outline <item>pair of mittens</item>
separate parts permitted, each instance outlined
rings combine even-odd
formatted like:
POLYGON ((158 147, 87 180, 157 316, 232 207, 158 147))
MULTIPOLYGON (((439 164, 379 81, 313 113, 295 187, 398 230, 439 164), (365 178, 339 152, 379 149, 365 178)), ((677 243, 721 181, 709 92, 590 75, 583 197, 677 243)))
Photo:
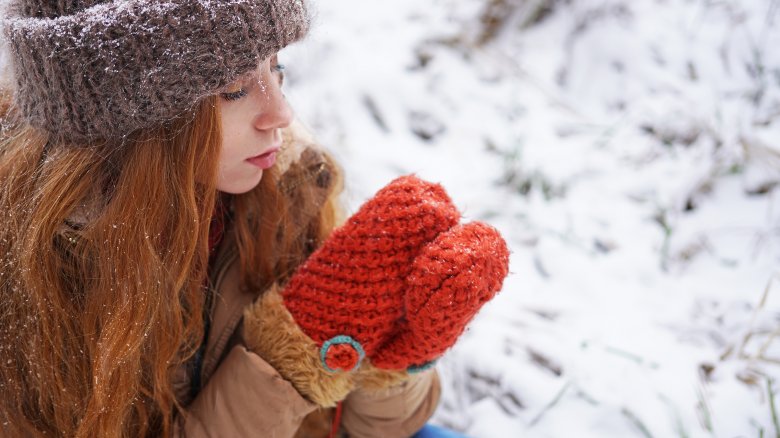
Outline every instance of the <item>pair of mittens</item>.
POLYGON ((368 201, 324 242, 298 269, 285 286, 275 285, 244 312, 244 336, 247 346, 266 360, 303 395, 321 406, 332 406, 342 399, 361 381, 394 382, 411 372, 424 369, 451 347, 480 308, 499 291, 508 272, 508 248, 496 229, 479 221, 459 225, 460 215, 442 187, 410 175, 392 181, 368 201), (395 377, 383 379, 377 373, 395 377))

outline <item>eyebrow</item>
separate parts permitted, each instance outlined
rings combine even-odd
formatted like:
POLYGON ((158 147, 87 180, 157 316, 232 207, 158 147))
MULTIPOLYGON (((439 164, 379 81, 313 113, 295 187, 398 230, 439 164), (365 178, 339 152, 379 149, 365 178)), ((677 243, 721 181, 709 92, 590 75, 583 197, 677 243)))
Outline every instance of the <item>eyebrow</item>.
POLYGON ((228 91, 237 85, 245 85, 251 78, 254 75, 255 71, 249 71, 239 76, 229 83, 219 89, 218 92, 223 93, 228 91))

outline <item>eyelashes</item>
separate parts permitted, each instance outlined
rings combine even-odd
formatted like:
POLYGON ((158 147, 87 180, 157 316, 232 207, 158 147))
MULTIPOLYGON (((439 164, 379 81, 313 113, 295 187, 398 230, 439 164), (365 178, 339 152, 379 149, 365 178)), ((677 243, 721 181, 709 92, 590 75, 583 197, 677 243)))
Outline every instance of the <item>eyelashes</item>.
POLYGON ((235 92, 226 93, 222 93, 221 95, 225 100, 232 101, 240 99, 248 94, 245 89, 242 88, 235 92))
POLYGON ((279 86, 281 87, 284 83, 285 74, 284 72, 286 68, 284 64, 282 64, 276 63, 272 68, 274 71, 278 73, 279 79, 279 86))
MULTIPOLYGON (((245 88, 241 88, 234 92, 222 93, 221 96, 226 100, 230 101, 234 101, 242 98, 246 96, 248 92, 245 88)), ((280 88, 284 82, 284 76, 285 65, 281 64, 276 64, 272 66, 272 70, 278 73, 279 81, 280 88)))

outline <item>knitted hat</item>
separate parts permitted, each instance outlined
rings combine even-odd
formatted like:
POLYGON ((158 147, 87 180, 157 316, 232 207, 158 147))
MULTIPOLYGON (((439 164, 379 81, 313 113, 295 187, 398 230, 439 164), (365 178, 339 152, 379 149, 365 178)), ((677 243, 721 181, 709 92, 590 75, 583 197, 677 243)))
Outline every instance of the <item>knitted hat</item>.
POLYGON ((62 140, 79 143, 121 138, 136 130, 155 126, 193 108, 202 98, 216 93, 244 74, 256 69, 260 61, 306 35, 310 20, 303 0, 10 0, 2 22, 4 38, 8 48, 15 82, 14 99, 22 114, 34 126, 45 130, 62 140))

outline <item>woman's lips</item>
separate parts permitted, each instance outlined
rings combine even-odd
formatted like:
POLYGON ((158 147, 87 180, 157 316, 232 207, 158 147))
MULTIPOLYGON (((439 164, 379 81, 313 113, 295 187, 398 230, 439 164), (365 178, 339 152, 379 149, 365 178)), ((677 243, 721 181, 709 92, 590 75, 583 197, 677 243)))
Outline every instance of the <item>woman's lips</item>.
POLYGON ((276 160, 276 155, 280 148, 279 147, 275 147, 260 155, 253 157, 247 159, 246 161, 262 169, 267 169, 271 167, 275 164, 276 160))

